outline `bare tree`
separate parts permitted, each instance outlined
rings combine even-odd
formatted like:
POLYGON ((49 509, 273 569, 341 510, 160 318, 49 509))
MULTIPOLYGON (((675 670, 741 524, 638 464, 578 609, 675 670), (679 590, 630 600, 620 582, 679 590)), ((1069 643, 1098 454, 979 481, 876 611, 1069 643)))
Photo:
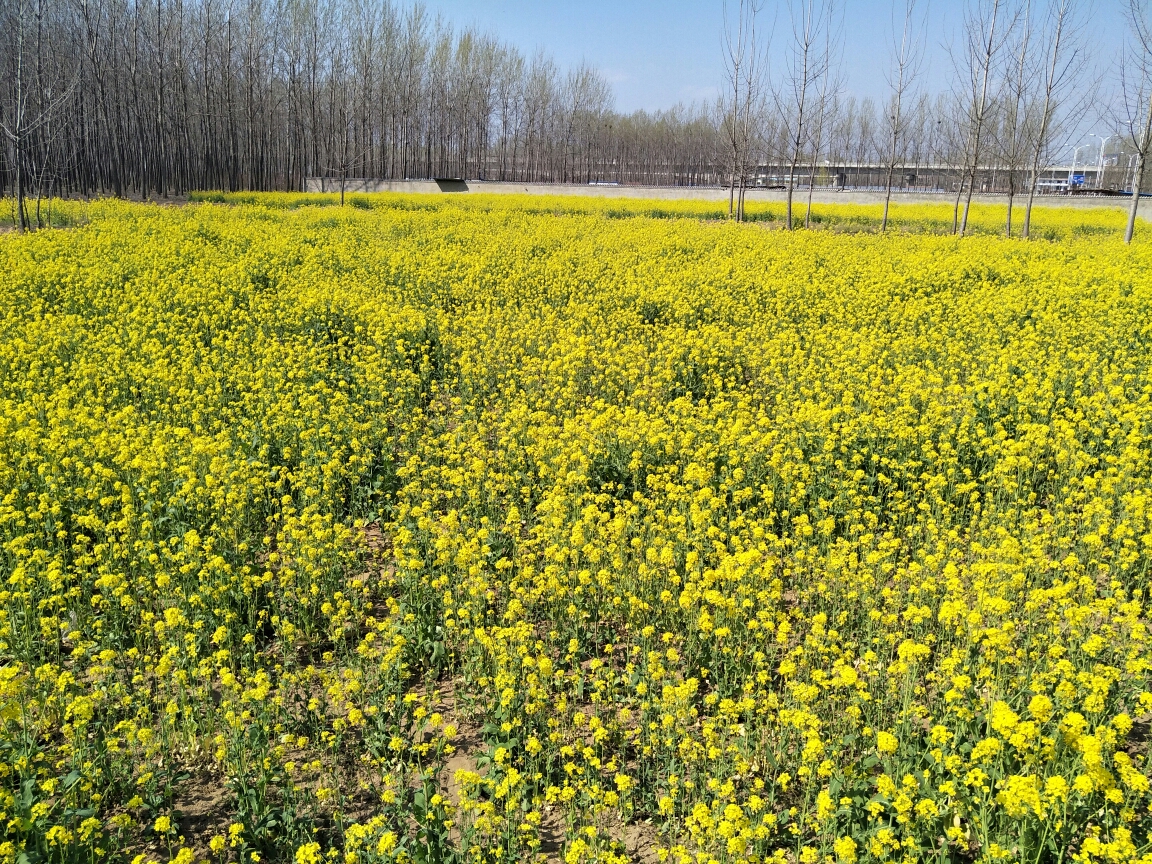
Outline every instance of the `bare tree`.
POLYGON ((729 18, 727 3, 724 4, 724 24, 721 38, 728 91, 725 95, 723 129, 729 152, 729 217, 742 221, 748 158, 757 130, 758 104, 761 98, 765 49, 761 46, 757 29, 760 6, 753 0, 738 0, 734 23, 729 18), (738 201, 736 189, 738 182, 740 186, 738 201))
POLYGON ((1031 0, 1025 0, 1015 33, 1015 42, 1004 66, 999 97, 999 115, 994 122, 991 130, 998 167, 1006 177, 1007 199, 1005 236, 1012 237, 1013 206, 1028 156, 1030 127, 1036 120, 1033 102, 1036 75, 1031 63, 1031 54, 1033 31, 1032 7, 1031 0))
POLYGON ((893 53, 892 68, 889 74, 890 98, 886 116, 888 144, 885 179, 885 196, 881 228, 882 233, 887 228, 894 173, 909 130, 909 119, 904 105, 919 72, 923 51, 926 16, 917 12, 918 0, 904 0, 903 16, 898 45, 895 38, 896 28, 895 24, 896 0, 893 0, 893 53))
POLYGON ((1082 29, 1077 0, 1049 0, 1046 21, 1042 32, 1044 67, 1039 83, 1042 93, 1033 121, 1028 125, 1031 136, 1031 162, 1027 202, 1022 229, 1022 238, 1029 239, 1031 214, 1041 171, 1049 161, 1054 140, 1059 137, 1061 130, 1061 113, 1079 114, 1079 111, 1064 112, 1069 95, 1075 91, 1076 84, 1084 69, 1087 56, 1080 33, 1082 29))
POLYGON ((828 17, 824 25, 824 45, 816 67, 822 71, 819 78, 819 92, 816 101, 812 127, 811 144, 811 158, 809 168, 809 183, 804 224, 806 228, 810 228, 816 173, 819 157, 825 144, 825 135, 835 113, 838 96, 843 84, 840 72, 841 41, 842 29, 835 24, 836 9, 834 0, 829 0, 825 10, 828 17))
POLYGON ((53 7, 46 8, 45 0, 18 0, 7 21, 16 40, 11 56, 13 79, 0 119, 0 128, 7 142, 14 175, 15 221, 17 231, 22 233, 32 226, 26 205, 31 180, 36 199, 34 208, 36 227, 42 227, 41 201, 55 182, 56 158, 64 133, 59 123, 73 96, 75 83, 56 54, 48 49, 57 19, 45 19, 53 7), (31 29, 32 45, 27 45, 31 29))
POLYGON ((15 178, 16 228, 20 234, 28 228, 25 204, 25 160, 24 147, 27 130, 28 99, 25 66, 25 48, 27 8, 26 0, 18 0, 10 31, 16 34, 14 58, 15 71, 10 103, 3 119, 3 130, 10 149, 15 178))
POLYGON ((797 168, 803 158, 811 137, 813 89, 826 71, 819 49, 825 27, 830 19, 829 7, 835 0, 792 0, 789 7, 793 36, 780 87, 774 89, 773 96, 778 112, 788 125, 788 149, 787 158, 788 176, 786 188, 786 224, 789 231, 793 229, 793 200, 797 168))
POLYGON ((964 202, 963 214, 957 227, 954 215, 954 231, 961 236, 965 233, 977 174, 986 144, 985 139, 993 106, 990 90, 993 75, 1002 50, 1016 22, 1007 5, 1008 0, 971 0, 964 14, 963 44, 958 57, 955 53, 952 59, 961 83, 958 92, 966 132, 965 175, 959 186, 956 203, 957 212, 962 198, 964 202))
POLYGON ((1152 141, 1152 25, 1147 0, 1130 0, 1127 10, 1130 28, 1130 39, 1121 70, 1121 99, 1120 118, 1128 142, 1134 147, 1135 165, 1132 183, 1132 198, 1125 233, 1125 243, 1132 243, 1140 196, 1152 141))
POLYGON ((611 111, 613 98, 610 86, 600 73, 585 63, 569 72, 562 94, 563 114, 563 146, 561 179, 567 181, 590 181, 592 155, 599 130, 606 117, 611 111))

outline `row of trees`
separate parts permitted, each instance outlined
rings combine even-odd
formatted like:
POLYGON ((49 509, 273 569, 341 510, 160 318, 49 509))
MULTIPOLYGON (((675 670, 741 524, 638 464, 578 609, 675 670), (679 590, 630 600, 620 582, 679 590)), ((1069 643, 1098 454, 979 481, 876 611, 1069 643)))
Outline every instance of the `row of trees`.
POLYGON ((711 106, 678 107, 658 113, 616 114, 610 87, 598 71, 585 65, 565 72, 542 52, 527 58, 515 48, 471 29, 458 32, 419 5, 402 8, 377 0, 0 0, 0 118, 5 136, 3 180, 17 195, 108 192, 118 195, 167 195, 198 188, 237 190, 300 189, 308 176, 353 176, 385 178, 464 177, 537 182, 587 182, 593 180, 686 184, 717 183, 711 152, 716 133, 711 106))
MULTIPOLYGON (((893 0, 887 103, 879 113, 865 104, 857 119, 860 158, 883 166, 885 179, 884 229, 896 173, 907 164, 946 164, 956 170, 954 232, 964 234, 979 177, 992 165, 1005 184, 1008 198, 1006 232, 1012 235, 1015 197, 1026 196, 1021 236, 1028 237, 1032 207, 1042 173, 1066 150, 1069 137, 1088 119, 1108 124, 1123 156, 1131 156, 1133 194, 1126 235, 1130 243, 1152 137, 1152 21, 1146 0, 1123 0, 1129 24, 1128 38, 1115 67, 1105 70, 1089 68, 1087 14, 1092 6, 1080 0, 966 0, 959 34, 944 45, 953 69, 953 86, 933 100, 919 86, 927 42, 927 0, 893 0), (1102 102, 1103 83, 1110 77, 1117 85, 1113 98, 1102 102)), ((765 9, 759 0, 738 0, 730 20, 726 20, 723 43, 727 77, 722 124, 730 182, 741 190, 749 179, 748 166, 775 159, 786 168, 787 225, 793 226, 794 194, 799 176, 813 177, 818 160, 844 161, 845 120, 853 115, 841 103, 843 40, 841 0, 781 0, 765 9)), ((741 191, 732 194, 731 215, 742 219, 741 191)), ((805 225, 810 218, 813 183, 809 183, 805 225)))
MULTIPOLYGON (((881 164, 889 191, 902 166, 950 165, 965 177, 956 190, 956 230, 963 234, 978 172, 991 163, 1008 175, 1010 197, 1027 194, 1023 233, 1040 171, 1054 159, 1089 92, 1081 0, 968 0, 960 37, 948 47, 956 79, 947 93, 929 94, 919 85, 927 40, 924 0, 894 0, 888 99, 883 105, 844 96, 842 0, 736 0, 726 9, 722 43, 728 84, 718 101, 657 112, 619 113, 605 77, 587 65, 563 71, 543 52, 528 56, 488 34, 454 28, 419 5, 400 7, 387 0, 0 0, 0 179, 20 202, 18 223, 39 222, 39 199, 56 194, 172 195, 192 189, 299 189, 310 176, 392 178, 456 177, 529 182, 609 182, 663 185, 730 185, 732 215, 741 217, 744 192, 765 162, 785 167, 789 214, 795 191, 822 161, 881 164)), ((1152 114, 1144 111, 1152 78, 1152 30, 1143 0, 1127 0, 1133 32, 1117 74, 1121 95, 1112 119, 1137 157, 1136 184, 1143 179, 1152 114)))

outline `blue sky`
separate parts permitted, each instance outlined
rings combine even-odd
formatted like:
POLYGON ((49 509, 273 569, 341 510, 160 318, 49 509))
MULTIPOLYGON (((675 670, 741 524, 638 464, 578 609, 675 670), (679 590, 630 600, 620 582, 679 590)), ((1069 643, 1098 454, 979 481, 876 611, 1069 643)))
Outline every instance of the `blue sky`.
MULTIPOLYGON (((429 11, 438 12, 457 26, 474 24, 529 53, 540 47, 565 68, 584 60, 598 67, 612 81, 619 110, 654 109, 714 96, 723 76, 719 37, 722 20, 721 0, 584 0, 580 2, 536 2, 532 0, 427 0, 429 11)), ((845 35, 845 74, 850 94, 883 100, 891 26, 891 0, 842 0, 845 35)), ((961 0, 929 0, 929 23, 923 83, 935 92, 949 87, 951 67, 943 45, 959 28, 961 0)), ((1119 49, 1125 28, 1119 0, 1082 0, 1090 12, 1100 66, 1106 71, 1119 49)), ((787 13, 783 12, 777 31, 788 28, 787 13)))

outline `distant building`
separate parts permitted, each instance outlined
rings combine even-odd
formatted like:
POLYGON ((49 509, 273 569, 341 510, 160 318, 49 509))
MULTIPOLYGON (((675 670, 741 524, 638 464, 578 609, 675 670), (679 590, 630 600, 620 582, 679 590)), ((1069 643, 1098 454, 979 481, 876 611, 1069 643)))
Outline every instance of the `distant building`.
MULTIPOLYGON (((1063 165, 1041 170, 1036 189, 1042 194, 1096 193, 1115 194, 1130 191, 1131 177, 1111 165, 1101 172, 1096 165, 1088 166, 1063 165)), ((839 163, 825 162, 812 171, 810 164, 796 167, 795 186, 803 188, 814 187, 860 191, 883 191, 886 185, 887 167, 872 163, 839 163)), ((894 171, 892 187, 894 191, 925 193, 956 193, 968 176, 968 169, 955 166, 927 165, 923 166, 900 166, 894 171)), ((1010 175, 1003 167, 990 165, 980 167, 976 174, 975 191, 979 193, 1004 193, 1008 191, 1010 175)), ((749 181, 750 188, 784 188, 788 180, 788 165, 777 164, 759 164, 749 181)), ((1015 178, 1017 192, 1028 189, 1029 171, 1016 171, 1015 178)))

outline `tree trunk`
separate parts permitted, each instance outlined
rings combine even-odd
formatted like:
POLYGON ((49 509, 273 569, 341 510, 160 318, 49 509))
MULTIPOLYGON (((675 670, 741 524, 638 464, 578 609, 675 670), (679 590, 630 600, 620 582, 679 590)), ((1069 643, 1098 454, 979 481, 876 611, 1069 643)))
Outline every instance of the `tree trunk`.
POLYGON ((1152 136, 1152 96, 1150 96, 1145 125, 1141 139, 1141 145, 1137 154, 1137 162, 1134 173, 1133 181, 1132 200, 1125 232, 1125 243, 1130 244, 1133 238, 1135 223, 1138 211, 1140 194, 1150 143, 1150 136, 1152 136))
POLYGON ((1029 192, 1026 205, 1022 228, 1022 239, 1027 240, 1030 238, 1030 223, 1033 205, 1038 183, 1038 170, 1037 165, 1039 160, 1037 159, 1033 165, 1029 187, 1029 192))
POLYGON ((961 175, 960 183, 954 207, 954 212, 952 234, 957 234, 959 226, 959 213, 960 203, 963 197, 966 178, 961 175))
POLYGON ((807 199, 805 219, 805 228, 809 230, 811 222, 811 217, 815 180, 815 171, 818 159, 818 155, 820 147, 819 139, 821 133, 817 132, 817 144, 810 167, 809 187, 807 199))
POLYGON ((15 174, 16 172, 16 202, 17 214, 16 227, 18 233, 23 234, 29 227, 26 216, 25 207, 25 190, 22 153, 22 145, 20 141, 20 132, 18 129, 17 134, 15 174))
POLYGON ((1133 179, 1132 200, 1129 211, 1126 227, 1124 240, 1125 244, 1131 244, 1134 233, 1135 222, 1137 218, 1140 194, 1145 166, 1145 160, 1143 152, 1137 154, 1137 162, 1133 179))
POLYGON ((17 47, 16 70, 15 111, 15 128, 9 133, 13 140, 15 155, 15 175, 17 216, 16 223, 17 232, 23 234, 28 228, 25 211, 24 158, 24 136, 23 119, 25 94, 24 89, 24 2, 20 1, 17 8, 17 47))
POLYGON ((892 190, 892 182, 894 170, 894 165, 890 162, 887 172, 886 181, 885 195, 882 218, 881 233, 886 232, 889 216, 890 201, 892 190))
POLYGON ((792 220, 793 204, 793 191, 795 179, 795 159, 790 164, 789 177, 786 194, 786 227, 789 232, 793 230, 792 220))
POLYGON ((973 196, 977 170, 975 162, 969 178, 967 192, 961 222, 959 228, 959 235, 964 236, 967 227, 971 204, 973 196))

